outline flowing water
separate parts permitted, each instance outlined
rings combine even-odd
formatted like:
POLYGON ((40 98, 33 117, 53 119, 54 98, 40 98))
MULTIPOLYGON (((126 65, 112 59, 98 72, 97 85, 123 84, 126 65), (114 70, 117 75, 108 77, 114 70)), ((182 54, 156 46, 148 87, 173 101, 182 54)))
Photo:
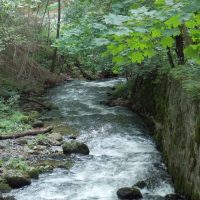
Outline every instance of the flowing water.
POLYGON ((54 117, 62 117, 63 122, 68 124, 77 129, 80 134, 77 140, 86 143, 90 150, 90 156, 75 156, 75 165, 69 170, 65 170, 57 169, 50 173, 42 174, 39 180, 35 180, 30 186, 12 192, 17 200, 117 200, 116 192, 120 187, 131 186, 138 181, 147 180, 148 186, 142 190, 145 200, 155 199, 156 200, 160 199, 167 194, 174 192, 170 178, 167 173, 160 154, 157 150, 153 141, 144 125, 138 116, 125 108, 119 107, 108 107, 99 103, 107 98, 106 93, 118 82, 123 80, 116 80, 94 81, 93 82, 81 81, 74 81, 58 87, 50 91, 48 96, 54 103, 59 108, 59 112, 47 113, 54 117))

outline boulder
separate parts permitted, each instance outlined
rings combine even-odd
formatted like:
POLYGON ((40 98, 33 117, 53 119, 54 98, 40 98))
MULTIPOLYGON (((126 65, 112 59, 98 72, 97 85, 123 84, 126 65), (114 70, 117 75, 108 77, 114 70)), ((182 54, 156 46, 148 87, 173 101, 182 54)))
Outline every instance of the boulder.
POLYGON ((117 194, 118 198, 124 200, 122 199, 131 200, 138 199, 142 198, 142 195, 139 189, 135 188, 123 187, 125 188, 120 188, 117 192, 117 194))
POLYGON ((62 141, 63 139, 62 135, 59 133, 53 132, 55 133, 53 133, 48 136, 50 140, 57 141, 62 141))
POLYGON ((29 176, 34 179, 38 179, 39 178, 39 174, 40 172, 37 168, 33 167, 31 167, 28 172, 29 176))
POLYGON ((133 185, 133 189, 135 187, 137 187, 141 189, 145 188, 147 185, 145 181, 138 181, 137 183, 133 185))
POLYGON ((76 136, 68 136, 67 139, 74 140, 78 139, 77 138, 76 136))
POLYGON ((0 194, 2 192, 3 193, 7 193, 11 191, 11 187, 6 183, 2 182, 0 182, 0 194))
POLYGON ((87 145, 83 143, 78 142, 74 140, 73 141, 65 142, 64 142, 62 146, 63 150, 63 153, 66 154, 70 154, 75 153, 79 154, 88 155, 89 153, 89 149, 87 145))
POLYGON ((40 128, 44 127, 44 125, 43 121, 35 121, 32 125, 33 128, 40 128))
POLYGON ((16 189, 16 188, 20 188, 24 186, 29 185, 31 184, 31 180, 29 175, 28 174, 18 170, 9 170, 4 173, 4 178, 11 188, 16 189))

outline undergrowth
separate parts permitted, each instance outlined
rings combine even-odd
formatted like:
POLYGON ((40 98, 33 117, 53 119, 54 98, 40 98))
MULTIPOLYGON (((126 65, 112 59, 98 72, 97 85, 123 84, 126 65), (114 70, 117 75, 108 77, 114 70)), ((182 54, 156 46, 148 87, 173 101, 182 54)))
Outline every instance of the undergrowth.
POLYGON ((19 158, 11 158, 6 162, 4 163, 4 167, 7 169, 14 169, 23 171, 27 171, 29 170, 29 166, 26 161, 23 160, 19 158))
POLYGON ((199 76, 200 78, 200 73, 199 66, 197 65, 191 65, 189 66, 183 65, 178 67, 177 67, 171 70, 170 74, 174 79, 179 81, 182 85, 183 89, 194 99, 196 100, 200 100, 200 81, 199 76))
POLYGON ((11 96, 8 100, 4 100, 3 98, 0 98, 0 134, 3 135, 15 132, 24 131, 22 130, 30 129, 30 125, 28 125, 29 120, 29 116, 26 115, 19 110, 17 102, 18 102, 19 96, 17 95, 13 95, 15 96, 11 96))
POLYGON ((115 89, 112 93, 113 97, 118 98, 129 99, 131 94, 132 89, 134 84, 134 80, 131 79, 125 82, 120 83, 117 85, 116 85, 115 89))

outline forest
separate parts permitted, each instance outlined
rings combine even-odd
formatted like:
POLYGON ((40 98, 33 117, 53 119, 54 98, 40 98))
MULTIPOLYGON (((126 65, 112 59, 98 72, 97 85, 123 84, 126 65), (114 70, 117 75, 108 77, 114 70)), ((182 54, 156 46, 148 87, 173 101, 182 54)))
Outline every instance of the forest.
POLYGON ((0 0, 0 199, 9 200, 36 200, 91 200, 96 199, 103 200, 127 199, 164 200, 200 200, 200 64, 200 0, 194 0, 100 0, 0 0))

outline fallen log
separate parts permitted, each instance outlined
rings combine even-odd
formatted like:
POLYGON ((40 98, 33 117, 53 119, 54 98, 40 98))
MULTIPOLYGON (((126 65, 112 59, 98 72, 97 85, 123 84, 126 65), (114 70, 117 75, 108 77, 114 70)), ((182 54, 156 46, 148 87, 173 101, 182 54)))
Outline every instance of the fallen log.
POLYGON ((53 128, 54 127, 50 126, 49 127, 42 129, 31 130, 20 133, 16 133, 11 135, 4 135, 6 136, 0 135, 0 140, 10 139, 14 139, 27 136, 34 136, 40 134, 44 134, 50 132, 53 128))

